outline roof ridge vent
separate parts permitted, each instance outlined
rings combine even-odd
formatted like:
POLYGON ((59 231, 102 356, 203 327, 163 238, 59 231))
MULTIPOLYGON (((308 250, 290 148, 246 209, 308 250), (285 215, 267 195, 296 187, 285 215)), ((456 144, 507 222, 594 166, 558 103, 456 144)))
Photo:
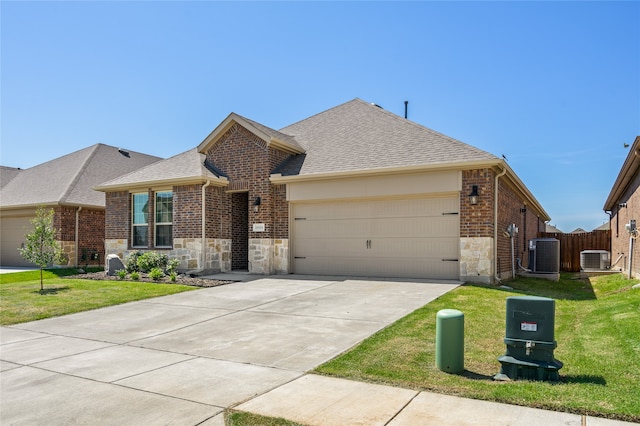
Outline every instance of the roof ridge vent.
POLYGON ((121 148, 118 148, 118 152, 124 156, 128 158, 130 157, 130 153, 127 151, 121 148))

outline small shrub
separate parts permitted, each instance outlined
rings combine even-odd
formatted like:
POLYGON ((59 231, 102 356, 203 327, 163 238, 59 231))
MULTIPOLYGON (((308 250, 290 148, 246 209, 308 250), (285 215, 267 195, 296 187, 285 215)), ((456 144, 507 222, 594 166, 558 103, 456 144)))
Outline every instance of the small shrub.
POLYGON ((177 276, 176 272, 172 271, 170 274, 170 281, 175 282, 177 278, 177 276))
POLYGON ((134 271, 130 273, 130 278, 135 281, 139 280, 140 276, 139 272, 135 271, 134 271))
POLYGON ((125 262, 125 266, 126 270, 130 273, 139 271, 138 262, 138 260, 143 254, 142 250, 129 253, 126 257, 125 262))
POLYGON ((156 268, 151 269, 149 273, 149 277, 153 279, 155 281, 157 281, 164 277, 164 273, 162 270, 162 269, 156 267, 156 268))
POLYGON ((126 269, 123 269, 116 271, 116 274, 120 280, 122 280, 126 277, 127 273, 126 269))
POLYGON ((180 260, 175 258, 172 259, 167 262, 167 272, 170 274, 175 274, 177 268, 180 264, 180 260))
POLYGON ((169 260, 166 254, 150 251, 151 252, 146 252, 139 256, 137 260, 137 264, 139 271, 143 272, 147 272, 153 269, 158 268, 162 270, 166 269, 169 260))

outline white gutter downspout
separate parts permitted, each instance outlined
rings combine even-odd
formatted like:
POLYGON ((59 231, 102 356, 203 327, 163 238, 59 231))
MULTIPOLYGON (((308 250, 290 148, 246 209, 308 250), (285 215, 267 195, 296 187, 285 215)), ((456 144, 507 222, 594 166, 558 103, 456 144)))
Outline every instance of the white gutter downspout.
POLYGON ((83 207, 79 206, 76 212, 75 229, 75 263, 74 267, 77 268, 79 263, 78 261, 79 255, 79 214, 83 207))
POLYGON ((205 270, 206 258, 206 246, 205 241, 206 235, 205 228, 206 220, 205 222, 206 204, 206 198, 205 191, 207 187, 211 184, 211 180, 207 180, 205 184, 202 187, 202 191, 201 214, 201 221, 202 223, 201 228, 202 244, 201 242, 202 252, 201 256, 202 260, 201 269, 205 270))
MULTIPOLYGON (((634 240, 636 237, 636 231, 634 230, 630 230, 629 248, 628 263, 628 279, 632 279, 632 272, 633 258, 634 240)), ((639 150, 635 150, 634 155, 640 159, 640 155, 639 150)))
POLYGON ((495 278, 498 282, 502 282, 498 274, 498 210, 498 198, 499 192, 498 185, 498 181, 500 177, 506 174, 507 170, 506 169, 502 169, 501 173, 497 174, 495 178, 494 191, 495 192, 494 197, 494 272, 495 278))

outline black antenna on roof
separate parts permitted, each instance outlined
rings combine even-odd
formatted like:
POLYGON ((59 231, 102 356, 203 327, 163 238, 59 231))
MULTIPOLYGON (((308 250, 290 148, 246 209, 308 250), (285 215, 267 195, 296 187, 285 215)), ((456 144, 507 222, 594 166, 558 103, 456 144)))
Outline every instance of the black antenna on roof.
POLYGON ((404 101, 405 109, 404 118, 407 119, 408 115, 408 105, 409 101, 404 101))

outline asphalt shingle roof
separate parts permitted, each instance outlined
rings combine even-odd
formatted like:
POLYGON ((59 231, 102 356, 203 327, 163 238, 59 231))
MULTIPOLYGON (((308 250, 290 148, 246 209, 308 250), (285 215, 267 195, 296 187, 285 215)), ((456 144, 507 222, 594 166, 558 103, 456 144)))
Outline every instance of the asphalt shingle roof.
POLYGON ((57 204, 79 205, 101 207, 105 207, 105 194, 91 189, 96 185, 104 181, 140 168, 160 160, 161 158, 130 151, 121 151, 117 148, 99 143, 86 148, 27 169, 22 170, 0 190, 0 208, 57 204))
POLYGON ((4 187, 14 178, 22 171, 21 169, 4 166, 0 166, 0 188, 4 187))
POLYGON ((219 177, 211 170, 205 166, 205 162, 206 156, 198 152, 197 147, 127 174, 106 182, 102 182, 98 187, 115 186, 134 186, 137 184, 143 184, 151 182, 170 181, 176 181, 201 178, 206 179, 213 179, 219 177))
POLYGON ((305 175, 309 174, 365 170, 400 167, 456 163, 481 160, 494 161, 499 160, 494 155, 464 143, 358 99, 355 99, 281 129, 280 132, 290 135, 305 149, 307 155, 298 155, 277 170, 284 175, 295 174, 305 175))

